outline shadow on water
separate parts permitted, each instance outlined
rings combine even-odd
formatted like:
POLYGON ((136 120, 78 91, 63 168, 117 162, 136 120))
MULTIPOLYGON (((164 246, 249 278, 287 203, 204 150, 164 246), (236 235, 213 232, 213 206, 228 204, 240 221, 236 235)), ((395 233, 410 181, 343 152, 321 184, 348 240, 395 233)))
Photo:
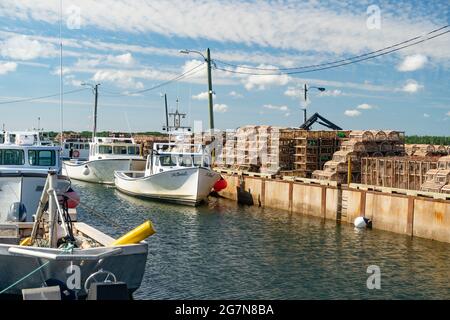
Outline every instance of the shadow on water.
POLYGON ((79 219, 92 224, 105 232, 117 237, 125 230, 130 230, 147 219, 151 220, 158 232, 149 239, 149 256, 142 285, 134 297, 140 299, 366 299, 450 299, 450 245, 376 230, 357 231, 351 226, 284 211, 237 204, 224 199, 211 198, 208 203, 199 207, 191 207, 138 199, 123 194, 112 188, 86 183, 74 182, 74 186, 81 195, 83 202, 88 206, 107 215, 110 220, 120 223, 124 230, 118 230, 86 209, 80 208, 79 219), (369 265, 378 265, 381 271, 381 290, 369 290, 366 286, 369 265))

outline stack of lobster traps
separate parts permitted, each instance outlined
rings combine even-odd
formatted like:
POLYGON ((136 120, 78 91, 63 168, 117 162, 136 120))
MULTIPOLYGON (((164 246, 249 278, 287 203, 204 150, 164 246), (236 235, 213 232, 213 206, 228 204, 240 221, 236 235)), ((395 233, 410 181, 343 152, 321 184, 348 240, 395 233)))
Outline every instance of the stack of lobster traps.
POLYGON ((439 159, 437 164, 437 168, 428 170, 426 174, 426 181, 422 184, 421 189, 422 191, 446 193, 450 194, 450 156, 444 156, 439 159))
POLYGON ((372 157, 379 157, 402 156, 405 154, 404 141, 404 133, 399 131, 365 130, 359 130, 357 131, 351 131, 346 139, 341 139, 340 150, 334 153, 331 160, 325 163, 322 170, 317 170, 313 172, 312 177, 321 180, 337 181, 339 183, 345 183, 349 180, 353 182, 361 182, 361 162, 363 158, 372 157))

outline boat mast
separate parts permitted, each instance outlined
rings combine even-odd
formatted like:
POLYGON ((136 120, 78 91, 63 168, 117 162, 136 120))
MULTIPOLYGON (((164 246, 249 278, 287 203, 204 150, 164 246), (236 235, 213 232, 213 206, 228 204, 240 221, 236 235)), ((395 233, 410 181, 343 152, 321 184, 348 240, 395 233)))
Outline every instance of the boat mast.
POLYGON ((63 7, 62 0, 60 0, 60 28, 59 32, 60 40, 60 139, 61 151, 62 153, 63 137, 63 53, 62 34, 62 30, 63 12, 62 14, 63 7))

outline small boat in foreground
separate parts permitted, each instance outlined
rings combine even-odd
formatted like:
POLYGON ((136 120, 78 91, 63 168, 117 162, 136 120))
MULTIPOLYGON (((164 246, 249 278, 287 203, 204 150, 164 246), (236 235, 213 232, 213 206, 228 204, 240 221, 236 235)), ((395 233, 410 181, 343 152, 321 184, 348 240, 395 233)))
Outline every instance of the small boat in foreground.
POLYGON ((200 144, 168 143, 155 143, 151 154, 147 157, 147 161, 145 171, 115 171, 115 185, 118 190, 127 194, 139 197, 157 199, 183 204, 194 205, 198 205, 207 198, 217 181, 222 177, 210 168, 210 157, 204 146, 200 144))
MULTIPOLYGON (((67 208, 56 191, 56 175, 55 171, 50 171, 41 195, 34 223, 11 221, 1 221, 0 226, 0 299, 7 298, 21 298, 27 291, 42 290, 42 287, 51 287, 57 292, 61 299, 83 299, 89 294, 94 282, 106 282, 110 285, 117 281, 120 286, 126 285, 124 293, 130 295, 140 287, 147 261, 148 247, 147 243, 143 240, 154 233, 150 220, 116 240, 86 224, 77 222, 72 222, 67 208)), ((42 294, 41 299, 46 297, 42 294)))
POLYGON ((146 160, 141 155, 140 145, 135 143, 132 138, 100 137, 96 137, 93 142, 89 143, 89 158, 86 162, 75 159, 64 161, 64 166, 65 172, 70 178, 83 181, 104 184, 114 184, 114 171, 137 170, 144 170, 146 160))

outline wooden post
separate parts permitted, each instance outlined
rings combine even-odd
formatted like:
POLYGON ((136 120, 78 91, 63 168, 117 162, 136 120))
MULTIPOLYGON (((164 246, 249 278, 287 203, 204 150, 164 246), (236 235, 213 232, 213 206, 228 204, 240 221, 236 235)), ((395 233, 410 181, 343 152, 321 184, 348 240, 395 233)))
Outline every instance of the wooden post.
POLYGON ((352 180, 352 176, 351 174, 352 170, 351 161, 351 156, 349 156, 348 161, 348 172, 347 181, 347 185, 350 186, 352 180))
POLYGON ((409 235, 413 236, 414 215, 414 200, 415 200, 413 196, 409 196, 408 199, 408 209, 407 222, 406 233, 409 235))
POLYGON ((48 176, 49 183, 49 187, 47 191, 48 195, 48 200, 49 204, 48 208, 49 222, 49 247, 53 248, 57 248, 57 227, 58 223, 57 212, 57 206, 56 201, 59 200, 54 198, 54 192, 57 184, 56 177, 57 179, 56 172, 49 172, 49 178, 48 176))

